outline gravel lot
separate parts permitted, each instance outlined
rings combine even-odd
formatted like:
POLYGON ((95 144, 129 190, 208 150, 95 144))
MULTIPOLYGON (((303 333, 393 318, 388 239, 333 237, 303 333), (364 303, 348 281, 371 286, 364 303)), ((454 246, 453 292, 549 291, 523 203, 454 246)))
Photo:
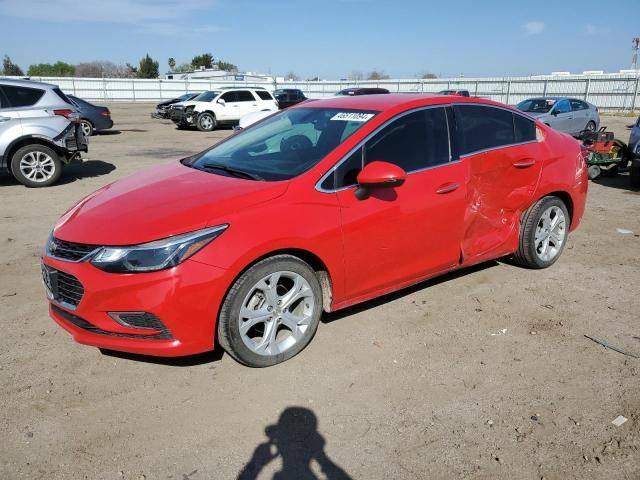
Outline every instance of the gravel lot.
MULTIPOLYGON (((640 192, 629 190, 627 175, 592 183, 583 226, 572 236, 561 260, 549 270, 530 271, 502 262, 487 263, 324 318, 313 342, 302 354, 280 366, 259 370, 242 367, 228 356, 215 353, 187 359, 167 361, 104 354, 94 348, 78 345, 49 318, 39 272, 40 250, 55 220, 80 198, 103 185, 138 170, 195 152, 230 134, 228 129, 209 134, 176 130, 170 122, 149 119, 150 105, 111 104, 117 130, 92 138, 87 162, 67 169, 61 184, 47 189, 28 189, 9 179, 1 179, 0 230, 0 404, 0 479, 209 479, 254 478, 312 478, 405 479, 421 478, 534 479, 640 479, 640 359, 607 350, 582 336, 587 334, 640 356, 640 297, 640 192), (611 424, 619 414, 629 419, 620 427, 611 424)), ((604 117, 603 121, 627 141, 630 118, 604 117)))

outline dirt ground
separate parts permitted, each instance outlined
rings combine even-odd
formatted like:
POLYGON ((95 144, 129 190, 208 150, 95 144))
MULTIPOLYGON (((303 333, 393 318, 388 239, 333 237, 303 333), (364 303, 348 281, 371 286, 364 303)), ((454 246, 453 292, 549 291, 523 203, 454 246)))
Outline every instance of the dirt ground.
MULTIPOLYGON (((491 262, 342 312, 325 316, 312 345, 294 359, 271 369, 249 369, 218 353, 171 361, 103 354, 99 350, 77 344, 49 318, 39 271, 41 249, 55 220, 85 194, 132 172, 198 151, 230 133, 227 129, 209 134, 176 130, 170 122, 149 119, 150 105, 111 104, 117 130, 92 138, 87 163, 68 168, 60 184, 49 189, 28 189, 9 179, 0 179, 0 405, 0 479, 164 479, 191 480, 243 478, 276 478, 433 479, 640 479, 640 360, 606 349, 584 337, 585 333, 640 356, 640 255, 640 192, 629 189, 627 175, 591 183, 584 225, 571 236, 561 260, 545 271, 530 271, 502 262, 491 262), (629 419, 620 427, 611 424, 619 414, 629 419)), ((603 121, 626 141, 631 118, 605 117, 603 121)))

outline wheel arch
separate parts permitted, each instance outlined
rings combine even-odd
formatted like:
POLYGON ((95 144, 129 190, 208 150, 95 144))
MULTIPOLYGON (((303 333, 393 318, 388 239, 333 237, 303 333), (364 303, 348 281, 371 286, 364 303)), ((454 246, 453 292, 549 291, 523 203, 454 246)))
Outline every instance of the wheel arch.
POLYGON ((329 269, 324 261, 316 254, 307 249, 299 248, 283 248, 267 252, 252 260, 239 270, 230 283, 225 293, 223 298, 225 298, 237 280, 250 268, 257 263, 271 257, 282 255, 289 255, 297 258, 308 264, 312 268, 316 274, 322 289, 323 297, 323 310, 330 313, 333 296, 333 287, 331 275, 329 269))
MULTIPOLYGON (((573 199, 570 194, 566 191, 560 190, 556 190, 544 194, 535 199, 531 204, 531 207, 542 199, 546 197, 553 196, 559 198, 565 205, 569 214, 571 220, 571 224, 575 223, 574 222, 574 204, 573 199)), ((527 212, 523 212, 523 216, 527 212)))
POLYGON ((18 138, 11 143, 6 150, 5 155, 6 168, 8 168, 11 172, 11 164, 13 156, 20 148, 30 145, 39 144, 51 148, 61 157, 65 152, 56 144, 41 137, 33 136, 29 135, 18 138))

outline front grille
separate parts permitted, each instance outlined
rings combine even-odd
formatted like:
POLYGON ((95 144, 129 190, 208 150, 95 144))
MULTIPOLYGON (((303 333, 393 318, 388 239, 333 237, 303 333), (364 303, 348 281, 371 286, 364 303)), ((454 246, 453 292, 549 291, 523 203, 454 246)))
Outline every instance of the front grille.
POLYGON ((92 252, 99 248, 99 246, 67 242, 51 236, 47 249, 49 255, 56 258, 69 261, 78 261, 82 259, 92 252))
POLYGON ((168 331, 159 334, 147 335, 140 335, 114 332, 110 332, 97 327, 80 317, 64 310, 54 305, 50 306, 54 312, 74 325, 82 329, 93 333, 107 336, 127 338, 152 339, 163 339, 172 338, 168 331))
POLYGON ((84 288, 80 281, 74 276, 43 264, 42 269, 43 280, 49 296, 54 301, 74 307, 78 306, 84 294, 84 288))

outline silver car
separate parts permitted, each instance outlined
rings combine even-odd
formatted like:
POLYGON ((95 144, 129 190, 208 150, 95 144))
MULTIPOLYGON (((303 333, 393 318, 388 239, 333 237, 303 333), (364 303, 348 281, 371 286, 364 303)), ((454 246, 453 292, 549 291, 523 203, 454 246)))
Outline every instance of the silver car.
POLYGON ((57 181, 61 175, 62 165, 80 157, 80 151, 87 151, 87 142, 80 125, 80 117, 65 95, 57 86, 25 80, 4 79, 0 78, 0 174, 11 174, 21 183, 30 187, 42 187, 51 185, 57 181))
POLYGON ((521 102, 517 105, 518 109, 536 118, 555 129, 575 136, 585 130, 593 131, 598 129, 600 124, 600 119, 597 107, 585 101, 573 98, 565 97, 539 97, 527 99, 521 102))

